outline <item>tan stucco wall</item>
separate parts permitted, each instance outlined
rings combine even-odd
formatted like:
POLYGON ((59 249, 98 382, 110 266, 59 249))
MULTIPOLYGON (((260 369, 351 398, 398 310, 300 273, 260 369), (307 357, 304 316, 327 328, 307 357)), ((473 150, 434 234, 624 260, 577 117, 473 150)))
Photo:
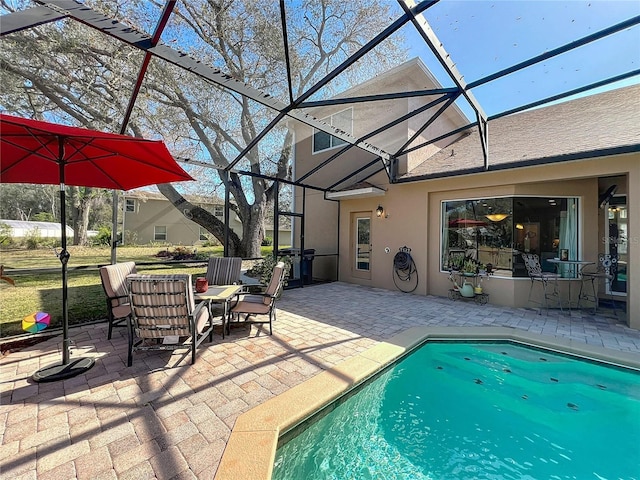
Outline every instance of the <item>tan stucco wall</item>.
MULTIPOLYGON (((338 231, 339 203, 335 201, 325 200, 323 192, 316 190, 306 189, 304 249, 315 249, 316 256, 313 262, 313 277, 318 279, 335 280, 337 269, 337 256, 339 249, 337 231, 338 231)), ((293 246, 300 249, 300 221, 295 221, 293 232, 293 246)), ((295 198, 296 211, 301 213, 303 201, 302 196, 302 189, 296 189, 295 198)))
MULTIPOLYGON (((200 226, 187 218, 167 200, 149 199, 143 200, 135 197, 136 207, 136 212, 125 212, 124 219, 124 227, 126 231, 135 232, 137 236, 137 244, 144 244, 154 242, 154 226, 167 226, 167 240, 161 243, 177 245, 196 245, 202 243, 199 239, 200 226)), ((242 225, 236 216, 232 211, 230 228, 238 235, 242 237, 242 225)), ((290 230, 279 230, 279 245, 290 245, 290 230)), ((273 229, 267 229, 264 234, 273 238, 273 229)))
MULTIPOLYGON (((640 207, 640 153, 570 162, 411 183, 390 185, 383 173, 371 178, 370 182, 388 190, 384 196, 340 201, 340 280, 388 289, 395 289, 392 277, 393 256, 402 245, 410 247, 418 270, 419 284, 414 294, 446 295, 449 287, 448 275, 440 271, 440 201, 449 199, 474 198, 519 195, 577 196, 581 198, 581 251, 584 259, 597 261, 598 253, 604 251, 603 236, 604 212, 598 208, 598 178, 627 174, 628 181, 619 192, 627 194, 629 247, 627 314, 627 322, 634 328, 640 329, 640 207), (350 235, 351 212, 372 212, 371 281, 352 276, 349 254, 350 235), (375 218, 375 209, 380 204, 385 208, 388 218, 375 218), (384 253, 385 246, 390 248, 390 254, 384 253)), ((526 304, 530 283, 527 278, 519 279, 492 277, 484 283, 485 291, 490 294, 490 302, 503 305, 522 306, 526 304)), ((575 298, 578 288, 574 282, 572 289, 575 298)), ((308 197, 307 208, 311 209, 312 199, 308 197)), ((319 224, 321 213, 312 220, 319 224)), ((318 245, 325 241, 319 239, 318 245)))

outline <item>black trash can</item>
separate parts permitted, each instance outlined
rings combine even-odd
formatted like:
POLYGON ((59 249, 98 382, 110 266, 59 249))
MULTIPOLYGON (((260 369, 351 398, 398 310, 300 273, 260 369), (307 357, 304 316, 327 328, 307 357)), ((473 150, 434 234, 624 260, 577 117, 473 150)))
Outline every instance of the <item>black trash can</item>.
POLYGON ((315 255, 315 249, 305 249, 302 256, 301 261, 301 275, 304 285, 312 284, 313 276, 313 262, 315 255))

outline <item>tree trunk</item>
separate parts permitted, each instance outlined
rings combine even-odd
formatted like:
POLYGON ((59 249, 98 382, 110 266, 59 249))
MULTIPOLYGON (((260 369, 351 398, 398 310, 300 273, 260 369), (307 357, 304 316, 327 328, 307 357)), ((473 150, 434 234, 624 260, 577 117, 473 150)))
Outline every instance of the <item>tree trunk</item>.
POLYGON ((69 200, 68 204, 71 208, 71 213, 72 227, 74 231, 73 245, 87 245, 87 234, 93 194, 93 188, 89 187, 69 187, 69 200))
POLYGON ((79 227, 79 231, 78 235, 79 245, 88 245, 88 231, 90 212, 91 212, 92 198, 84 198, 82 204, 83 208, 81 208, 81 219, 79 227))
MULTIPOLYGON (((211 213, 204 209, 194 205, 185 199, 175 189, 171 184, 159 184, 157 186, 159 190, 185 217, 201 226, 211 233, 222 243, 224 242, 225 223, 220 220, 211 213)), ((243 247, 241 240, 235 232, 229 229, 229 256, 233 256, 248 257, 247 252, 243 247)))
POLYGON ((261 258, 261 245, 264 237, 263 232, 264 218, 263 209, 259 208, 254 204, 253 208, 250 209, 250 213, 248 217, 243 219, 243 237, 241 243, 241 249, 245 252, 244 254, 245 258, 261 258))
MULTIPOLYGON (((67 189, 65 207, 70 210, 71 225, 73 229, 73 238, 72 245, 79 245, 79 235, 78 228, 79 220, 78 195, 79 197, 78 187, 66 187, 67 189)), ((67 225, 63 226, 63 230, 67 227, 65 226, 67 225)), ((60 209, 64 208, 61 204, 60 209)))

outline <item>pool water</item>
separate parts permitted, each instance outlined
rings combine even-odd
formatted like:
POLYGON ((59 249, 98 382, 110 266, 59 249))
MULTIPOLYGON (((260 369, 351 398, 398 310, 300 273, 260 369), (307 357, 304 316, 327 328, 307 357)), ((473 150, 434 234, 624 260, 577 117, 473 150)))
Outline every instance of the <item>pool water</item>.
POLYGON ((640 479, 640 372, 595 363, 509 343, 468 343, 430 342, 387 370, 347 399, 336 403, 331 410, 277 450, 273 476, 274 480, 421 479, 437 480, 468 479, 626 479, 640 479))

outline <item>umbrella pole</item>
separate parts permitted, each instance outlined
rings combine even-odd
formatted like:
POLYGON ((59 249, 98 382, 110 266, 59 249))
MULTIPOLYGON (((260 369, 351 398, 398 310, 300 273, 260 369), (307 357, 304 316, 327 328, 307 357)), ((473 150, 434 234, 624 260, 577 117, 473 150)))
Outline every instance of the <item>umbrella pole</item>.
POLYGON ((66 203, 64 177, 64 163, 61 163, 60 170, 61 179, 60 190, 61 226, 62 233, 61 236, 61 250, 59 257, 62 269, 62 307, 63 339, 62 364, 66 366, 69 362, 70 350, 70 341, 68 331, 68 305, 67 266, 70 255, 67 249, 66 226, 66 203))
POLYGON ((51 382, 73 377, 85 372, 94 366, 95 362, 92 358, 80 358, 70 361, 70 341, 68 331, 68 298, 67 275, 67 265, 70 255, 67 250, 66 227, 65 171, 64 152, 64 139, 60 136, 59 144, 60 186, 61 234, 61 251, 58 256, 61 262, 62 268, 62 310, 63 332, 63 340, 62 363, 45 367, 35 372, 32 377, 37 382, 51 382))

